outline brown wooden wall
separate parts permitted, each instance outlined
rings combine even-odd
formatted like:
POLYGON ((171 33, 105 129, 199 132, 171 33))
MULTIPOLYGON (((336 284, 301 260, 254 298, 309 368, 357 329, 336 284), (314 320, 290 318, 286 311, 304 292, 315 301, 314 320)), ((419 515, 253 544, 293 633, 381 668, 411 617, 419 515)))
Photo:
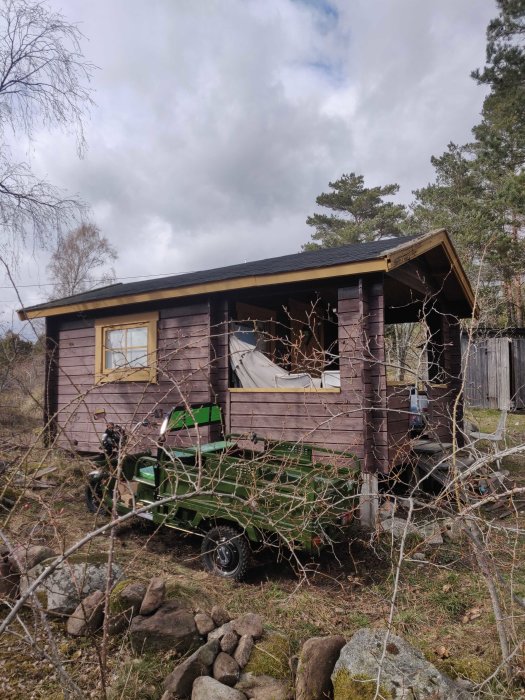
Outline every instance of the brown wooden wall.
MULTIPOLYGON (((408 410, 408 392, 397 395, 386 387, 384 347, 384 318, 383 277, 370 275, 341 282, 337 290, 341 391, 229 391, 228 320, 228 297, 218 295, 209 299, 196 299, 177 304, 165 302, 159 311, 158 338, 158 383, 150 385, 140 382, 117 382, 95 385, 95 341, 94 316, 73 316, 50 320, 48 326, 48 355, 53 357, 48 374, 48 414, 58 411, 57 428, 59 444, 80 450, 97 451, 105 420, 93 421, 95 410, 105 409, 105 419, 129 426, 147 417, 153 422, 149 429, 139 428, 136 434, 157 436, 160 420, 153 417, 155 407, 165 411, 180 403, 218 402, 222 406, 226 432, 245 433, 254 432, 265 438, 304 441, 333 449, 353 451, 362 461, 362 470, 387 472, 401 447, 407 443, 408 415, 398 411, 408 410)), ((431 399, 431 420, 437 436, 444 441, 449 441, 451 404, 456 394, 461 360, 458 327, 450 317, 443 316, 442 330, 444 362, 449 379, 446 390, 434 390, 431 399)), ((215 427, 203 429, 202 439, 219 439, 221 429, 215 427)), ((192 435, 176 437, 178 442, 194 440, 192 435)), ((134 311, 129 307, 118 311, 119 315, 134 311)))
MULTIPOLYGON (((56 388, 53 393, 54 404, 49 403, 50 410, 57 410, 57 423, 58 445, 89 451, 99 449, 99 438, 105 427, 105 420, 94 421, 93 416, 96 409, 104 409, 106 420, 129 426, 147 418, 153 422, 149 429, 141 427, 137 430, 137 436, 158 435, 158 423, 153 416, 154 409, 158 407, 166 411, 185 400, 196 403, 211 401, 209 374, 211 358, 209 305, 207 301, 165 308, 159 311, 158 338, 158 383, 149 385, 142 382, 117 382, 95 385, 95 332, 93 319, 66 319, 56 322, 50 342, 56 341, 54 356, 55 365, 50 376, 52 385, 55 376, 56 388)), ((204 440, 208 437, 207 428, 202 435, 204 440)))

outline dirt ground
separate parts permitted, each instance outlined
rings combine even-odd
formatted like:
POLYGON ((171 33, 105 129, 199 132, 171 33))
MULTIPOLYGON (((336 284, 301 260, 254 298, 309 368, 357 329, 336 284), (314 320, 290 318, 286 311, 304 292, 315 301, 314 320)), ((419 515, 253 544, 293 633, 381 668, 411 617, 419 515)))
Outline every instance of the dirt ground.
MULTIPOLYGON (((354 540, 311 561, 304 559, 305 572, 301 574, 273 550, 255 552, 247 580, 238 584, 218 579, 200 570, 200 538, 166 529, 158 531, 138 520, 118 528, 115 544, 115 559, 124 569, 127 577, 146 581, 155 574, 168 578, 170 594, 183 597, 190 607, 208 609, 216 602, 225 605, 232 613, 251 611, 262 613, 268 625, 287 634, 291 655, 298 651, 303 641, 312 636, 340 633, 348 638, 362 626, 383 627, 390 615, 398 546, 387 537, 354 530, 354 540)), ((525 698, 524 687, 506 688, 498 676, 482 684, 499 667, 500 654, 490 599, 470 549, 464 540, 435 547, 418 538, 409 541, 401 569, 393 619, 393 629, 421 650, 429 660, 454 677, 466 678, 480 685, 479 698, 525 698)), ((82 498, 87 463, 57 453, 49 454, 34 450, 26 459, 30 469, 40 468, 42 464, 60 467, 53 475, 56 487, 43 491, 26 493, 9 514, 2 515, 5 530, 14 540, 48 544, 61 552, 106 519, 87 513, 82 498)), ((52 645, 27 608, 18 621, 0 640, 0 697, 56 700, 65 696, 52 664, 39 657, 37 645, 50 652, 52 645), (29 633, 39 645, 27 641, 29 633)), ((174 654, 133 656, 125 634, 111 639, 105 683, 111 698, 153 700, 162 696, 161 680, 177 663, 174 654)), ((494 554, 498 570, 517 596, 525 598, 524 537, 515 533, 524 530, 525 516, 519 509, 502 520, 494 519, 487 533, 487 549, 494 554)), ((66 637, 62 620, 52 620, 51 625, 56 651, 65 667, 89 699, 103 697, 99 659, 101 635, 79 640, 66 637)), ((512 604, 508 595, 504 595, 509 627, 514 641, 525 640, 524 609, 512 604)), ((509 421, 509 440, 512 445, 525 441, 525 416, 510 416, 509 421)), ((525 461, 522 455, 504 463, 518 484, 525 485, 525 461)), ((482 431, 494 429, 498 412, 476 412, 476 418, 482 431)), ((87 546, 91 553, 108 553, 109 537, 101 535, 87 546)), ((515 668, 525 675, 525 648, 515 656, 515 668)))

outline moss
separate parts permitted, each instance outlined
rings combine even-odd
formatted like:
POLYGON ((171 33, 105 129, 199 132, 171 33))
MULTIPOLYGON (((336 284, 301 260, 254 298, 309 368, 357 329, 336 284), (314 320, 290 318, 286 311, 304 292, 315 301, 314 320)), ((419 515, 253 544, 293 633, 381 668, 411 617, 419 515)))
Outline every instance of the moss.
POLYGON ((466 655, 458 658, 450 658, 445 660, 439 664, 441 670, 449 675, 454 679, 460 678, 467 679, 475 683, 480 683, 490 675, 494 670, 494 666, 489 659, 478 656, 470 655, 466 655))
POLYGON ((199 584, 188 579, 181 580, 169 577, 166 581, 166 590, 165 595, 166 599, 179 599, 189 608, 193 610, 200 609, 204 610, 211 609, 215 601, 210 596, 199 584))
POLYGON ((281 680, 290 680, 290 674, 289 664, 290 648, 289 641, 286 636, 273 632, 267 632, 263 638, 255 646, 250 657, 250 659, 244 670, 247 673, 251 673, 257 676, 262 675, 268 675, 281 680))
POLYGON ((377 696, 379 700, 393 700, 392 694, 381 685, 379 688, 379 694, 376 696, 376 680, 361 674, 352 675, 345 669, 340 669, 335 676, 334 684, 334 700, 374 700, 377 696))
POLYGON ((120 596, 121 592, 129 585, 134 581, 127 579, 121 581, 115 585, 110 594, 109 605, 109 610, 111 614, 118 614, 123 612, 130 607, 124 603, 120 596))
POLYGON ((88 551, 90 552, 82 552, 74 554, 67 559, 70 564, 81 564, 85 563, 95 565, 107 564, 108 560, 108 553, 103 552, 88 551))

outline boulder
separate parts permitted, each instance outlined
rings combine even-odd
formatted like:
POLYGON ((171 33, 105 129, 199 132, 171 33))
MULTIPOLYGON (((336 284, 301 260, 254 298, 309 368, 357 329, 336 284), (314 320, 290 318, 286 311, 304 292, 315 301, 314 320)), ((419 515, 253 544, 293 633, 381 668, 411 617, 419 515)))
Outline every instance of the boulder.
POLYGON ((232 622, 232 629, 241 637, 245 635, 248 635, 256 639, 260 638, 263 634, 263 629, 262 618, 260 615, 252 613, 246 613, 232 622))
POLYGON ((221 646, 221 650, 227 654, 232 655, 236 648, 239 640, 238 636, 232 629, 222 637, 220 644, 221 646))
MULTIPOLYGON (((413 700, 466 700, 472 696, 457 686, 452 680, 443 674, 418 651, 401 638, 393 634, 389 634, 385 656, 383 660, 380 679, 380 694, 389 700, 404 700, 409 697, 413 700)), ((355 633, 351 639, 342 649, 332 675, 332 681, 334 689, 334 700, 345 700, 350 697, 368 697, 364 693, 370 690, 372 698, 375 694, 376 681, 383 650, 386 630, 364 628, 355 633)))
POLYGON ((130 628, 130 633, 132 648, 137 653, 141 653, 145 648, 149 651, 156 650, 175 649, 181 653, 192 651, 199 646, 201 640, 195 624, 193 615, 187 610, 183 608, 180 601, 173 599, 165 602, 151 616, 136 616, 132 621, 130 628))
POLYGON ((218 628, 225 624, 231 621, 231 617, 229 613, 223 608, 220 606, 216 605, 212 607, 211 613, 211 617, 214 623, 218 628))
MULTIPOLYGON (((106 590, 108 569, 107 562, 104 557, 72 557, 59 564, 57 568, 36 588, 36 594, 43 606, 49 613, 61 615, 65 614, 70 615, 85 597, 98 590, 106 590)), ((51 564, 53 560, 46 560, 28 571, 26 576, 22 577, 20 589, 23 594, 28 586, 51 564)), ((122 576, 122 568, 114 562, 111 566, 111 582, 115 584, 122 576)))
POLYGON ((56 557, 56 552, 47 546, 39 545, 17 545, 11 552, 9 556, 10 561, 22 574, 33 568, 45 560, 56 557))
POLYGON ((215 629, 215 624, 213 620, 209 615, 205 613, 199 612, 194 616, 195 623, 200 635, 205 636, 210 632, 215 629))
POLYGON ((249 660, 252 651, 254 646, 254 642, 253 638, 249 635, 245 635, 240 639, 234 654, 234 658, 237 663, 241 669, 245 667, 249 660))
POLYGON ((235 687, 237 690, 241 690, 251 700, 289 700, 292 696, 288 682, 283 680, 279 680, 267 675, 262 675, 256 676, 250 673, 243 673, 235 687))
POLYGON ((400 539, 407 535, 419 535, 418 528, 412 523, 399 517, 391 516, 381 521, 380 528, 387 533, 394 539, 400 539))
POLYGON ((151 579, 143 599, 139 612, 140 615, 144 616, 152 614, 160 607, 164 600, 166 587, 164 578, 159 577, 155 577, 151 579))
POLYGON ((105 595, 103 591, 94 591, 82 601, 76 609, 68 619, 66 627, 67 633, 73 636, 87 636, 93 633, 101 626, 103 619, 104 601, 105 595))
POLYGON ((220 652, 215 659, 213 666, 213 677, 219 682, 229 686, 233 686, 239 680, 240 670, 236 661, 229 655, 223 652, 220 652))
POLYGON ((309 639, 303 645, 299 659, 296 678, 296 700, 322 700, 332 694, 332 688, 331 675, 340 652, 345 643, 344 636, 330 636, 309 639))
POLYGON ((186 697, 190 696, 195 679, 204 675, 209 675, 214 661, 219 651, 219 644, 218 639, 208 642, 177 666, 166 678, 163 685, 165 690, 161 700, 173 700, 180 697, 186 697))
POLYGON ((196 679, 193 685, 191 700, 248 700, 245 694, 228 686, 222 684, 216 680, 207 676, 203 676, 196 679))

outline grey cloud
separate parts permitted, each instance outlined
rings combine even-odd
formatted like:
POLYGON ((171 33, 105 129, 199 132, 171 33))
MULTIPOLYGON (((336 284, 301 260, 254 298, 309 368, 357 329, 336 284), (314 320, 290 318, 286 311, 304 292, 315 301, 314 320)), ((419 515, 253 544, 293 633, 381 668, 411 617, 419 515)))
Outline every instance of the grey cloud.
POLYGON ((92 205, 95 220, 121 253, 116 272, 122 276, 191 270, 296 251, 310 236, 305 217, 314 210, 315 196, 342 172, 357 170, 372 184, 399 181, 402 201, 411 201, 411 190, 431 179, 430 155, 442 152, 449 140, 466 141, 479 111, 484 93, 469 77, 470 70, 483 63, 487 20, 496 14, 494 0, 443 0, 439 3, 404 0, 351 1, 245 0, 158 0, 146 3, 141 0, 62 0, 62 11, 72 20, 79 20, 86 36, 85 53, 99 68, 94 79, 96 106, 87 127, 88 151, 85 160, 77 160, 71 138, 58 134, 41 134, 36 142, 34 163, 55 183, 79 194, 92 205))

